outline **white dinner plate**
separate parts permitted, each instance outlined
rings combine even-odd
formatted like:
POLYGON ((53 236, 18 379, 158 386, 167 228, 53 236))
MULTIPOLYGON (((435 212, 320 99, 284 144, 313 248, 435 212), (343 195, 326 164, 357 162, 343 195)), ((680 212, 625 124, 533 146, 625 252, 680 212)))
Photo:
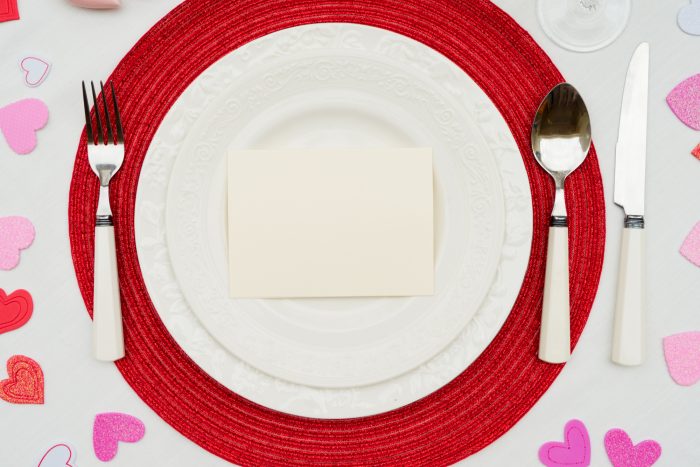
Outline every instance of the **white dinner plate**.
POLYGON ((329 417, 366 415, 388 410, 418 399, 449 381, 477 357, 500 328, 517 294, 527 262, 531 232, 529 189, 519 153, 503 119, 481 90, 451 62, 428 47, 390 32, 357 25, 323 24, 289 29, 259 39, 226 56, 201 75, 176 103, 160 127, 145 162, 139 187, 136 223, 139 255, 149 291, 165 323, 188 354, 213 376, 237 392, 267 406, 300 415, 329 417), (224 162, 227 148, 314 147, 342 147, 429 146, 434 148, 436 188, 436 293, 434 297, 368 299, 229 300, 227 286, 224 162), (168 182, 166 247, 163 214, 168 182), (168 257, 172 258, 177 282, 173 280, 168 257))

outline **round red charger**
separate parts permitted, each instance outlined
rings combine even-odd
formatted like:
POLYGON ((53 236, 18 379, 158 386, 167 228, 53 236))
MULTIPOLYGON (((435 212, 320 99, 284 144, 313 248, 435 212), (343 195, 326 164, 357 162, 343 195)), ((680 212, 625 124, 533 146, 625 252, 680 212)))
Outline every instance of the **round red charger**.
MULTIPOLYGON (((564 366, 542 363, 536 356, 538 340, 549 216, 554 188, 550 179, 536 164, 529 147, 530 126, 536 107, 551 87, 564 80, 548 57, 516 22, 488 0, 248 0, 222 2, 187 0, 156 24, 122 60, 110 78, 117 89, 126 137, 126 159, 111 188, 116 233, 127 356, 116 364, 130 386, 163 419, 188 438, 219 457, 240 465, 449 465, 483 449, 513 426, 540 399, 564 366), (150 299, 139 267, 134 232, 134 205, 141 166, 155 131, 174 102, 195 78, 218 59, 246 43, 280 29, 318 22, 358 23, 390 30, 424 43, 451 59, 479 84, 504 116, 520 149, 530 181, 534 219, 531 256, 519 296, 501 331, 477 360, 449 384, 415 403, 380 415, 346 420, 309 419, 277 412, 247 400, 225 388, 194 364, 168 333, 150 299)), ((594 149, 584 163, 567 181, 567 203, 570 219, 571 340, 576 343, 584 327, 597 290, 604 254, 605 226, 603 187, 594 149)), ((88 166, 84 132, 80 141, 70 190, 69 217, 71 247, 78 282, 90 315, 92 308, 94 218, 98 191, 97 180, 88 166)), ((538 445, 533 439, 533 460, 538 445)))

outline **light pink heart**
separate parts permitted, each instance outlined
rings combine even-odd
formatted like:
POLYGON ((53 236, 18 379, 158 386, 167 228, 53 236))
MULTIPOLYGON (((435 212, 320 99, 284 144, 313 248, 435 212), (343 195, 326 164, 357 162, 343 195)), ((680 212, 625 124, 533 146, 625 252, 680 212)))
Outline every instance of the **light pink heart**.
POLYGON ((686 125, 696 130, 700 130, 700 73, 683 81, 674 88, 668 95, 666 100, 673 113, 686 125))
POLYGON ((25 82, 28 86, 35 87, 40 85, 45 79, 48 74, 50 67, 49 63, 37 57, 25 57, 20 63, 20 67, 25 73, 25 82))
POLYGON ((673 380, 678 384, 684 386, 690 386, 700 381, 700 332, 685 332, 665 337, 663 340, 664 353, 669 372, 673 380))
POLYGON ((650 467, 657 461, 661 454, 661 447, 658 442, 651 440, 646 440, 634 445, 626 432, 621 429, 612 429, 606 433, 604 441, 605 446, 608 457, 614 467, 650 467))
POLYGON ((46 105, 42 100, 30 98, 21 100, 0 108, 0 129, 4 135, 11 149, 18 154, 27 154, 35 149, 37 142, 36 131, 44 127, 48 120, 49 113, 46 105))
POLYGON ((142 421, 135 417, 127 414, 112 412, 98 414, 95 418, 93 429, 93 443, 94 451, 98 459, 105 462, 113 459, 117 454, 119 442, 126 442, 133 443, 142 439, 145 433, 145 426, 142 421))
POLYGON ((39 462, 38 467, 73 467, 70 463, 72 456, 72 450, 67 444, 58 444, 53 446, 47 451, 39 462))
POLYGON ((585 467, 590 465, 591 450, 589 434, 584 424, 578 420, 571 420, 565 425, 564 432, 564 442, 553 441, 543 444, 538 451, 540 461, 548 467, 561 467, 570 466, 585 467))
POLYGON ((35 237, 35 230, 33 224, 29 220, 24 217, 18 216, 11 216, 7 217, 0 217, 0 269, 5 270, 13 269, 19 263, 20 257, 20 251, 29 247, 32 243, 35 237))
POLYGON ((681 254, 692 263, 699 267, 700 267, 700 222, 698 222, 687 236, 681 246, 680 251, 681 254))
POLYGON ((112 9, 120 7, 120 0, 71 0, 71 3, 75 6, 92 9, 112 9))

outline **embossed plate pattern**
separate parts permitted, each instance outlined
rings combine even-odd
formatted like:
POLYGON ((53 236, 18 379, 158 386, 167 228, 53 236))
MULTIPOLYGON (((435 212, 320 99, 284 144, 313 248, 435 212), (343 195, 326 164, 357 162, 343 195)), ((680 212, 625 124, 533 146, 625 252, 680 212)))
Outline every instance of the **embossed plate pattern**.
MULTIPOLYGON (((238 393, 271 407, 298 414, 321 417, 356 416, 388 410, 416 399, 443 385, 468 365, 489 342, 510 310, 525 269, 531 233, 530 204, 526 176, 510 133, 497 111, 474 83, 442 56, 402 36, 361 26, 317 25, 286 30, 251 43, 214 65, 192 85, 170 112, 155 139, 143 169, 137 204, 137 231, 141 263, 158 267, 144 267, 145 280, 166 324, 181 345, 205 370, 238 393), (502 246, 498 234, 485 228, 483 236, 498 238, 498 273, 493 284, 486 268, 477 269, 485 282, 484 293, 491 287, 486 301, 474 303, 475 316, 463 314, 468 324, 453 331, 459 338, 441 343, 438 352, 449 344, 437 357, 397 378, 368 386, 343 389, 318 389, 281 381, 255 370, 221 348, 197 325, 171 276, 162 228, 164 191, 174 159, 187 154, 202 158, 217 157, 208 146, 211 138, 199 139, 192 151, 185 140, 209 102, 225 102, 229 105, 216 121, 222 124, 205 126, 214 136, 233 133, 232 143, 244 147, 280 144, 309 146, 310 141, 276 134, 267 109, 275 108, 274 115, 298 114, 301 107, 293 100, 321 82, 329 83, 324 105, 341 95, 338 103, 348 114, 345 96, 338 89, 364 90, 353 95, 353 110, 362 115, 389 115, 384 121, 400 120, 396 134, 386 131, 373 135, 378 142, 406 142, 402 129, 416 142, 433 141, 445 165, 436 167, 437 184, 443 191, 439 207, 445 218, 438 219, 438 276, 449 278, 464 274, 464 263, 449 263, 454 257, 478 259, 478 255, 449 254, 461 248, 454 238, 471 239, 468 222, 461 226, 459 213, 476 207, 488 213, 504 192, 508 214, 506 239, 502 246), (483 177, 492 177, 484 155, 499 163, 502 186, 497 173, 498 190, 495 197, 484 193, 483 177), (241 131, 233 131, 228 115, 241 116, 241 101, 248 105, 241 131), (452 201, 461 184, 466 184, 465 199, 484 202, 459 204, 452 201), (376 102, 391 92, 399 96, 378 112, 376 102), (431 122, 419 121, 415 105, 431 110, 431 122), (251 69, 268 70, 260 82, 248 78, 251 69), (235 87, 236 100, 222 98, 235 87), (446 161, 447 154, 458 154, 446 161), (459 174, 453 181, 448 175, 459 174)), ((307 301, 286 301, 282 302, 256 301, 246 325, 261 326, 254 318, 264 315, 280 319, 290 317, 304 323, 304 310, 311 306, 307 301)), ((383 325, 376 315, 403 316, 413 299, 391 299, 361 303, 359 314, 371 328, 383 325), (394 313, 387 312, 387 301, 400 301, 394 313)), ((326 300, 312 305, 312 319, 329 314, 357 318, 357 301, 349 308, 326 300)), ((207 199, 194 204, 190 195, 169 206, 205 206, 220 213, 223 180, 213 184, 207 199)), ((208 230, 206 244, 223 246, 224 228, 204 223, 208 230)), ((458 315, 445 321, 453 326, 463 309, 454 305, 445 307, 458 315)), ((213 267, 225 281, 225 261, 213 267)), ((312 114, 325 108, 311 105, 306 110, 312 114)), ((442 298, 458 295, 445 293, 449 283, 440 292, 442 298)), ((220 167, 210 163, 210 172, 220 167)), ((316 361, 310 371, 319 370, 316 361)), ((202 173, 194 169, 184 173, 202 173)))

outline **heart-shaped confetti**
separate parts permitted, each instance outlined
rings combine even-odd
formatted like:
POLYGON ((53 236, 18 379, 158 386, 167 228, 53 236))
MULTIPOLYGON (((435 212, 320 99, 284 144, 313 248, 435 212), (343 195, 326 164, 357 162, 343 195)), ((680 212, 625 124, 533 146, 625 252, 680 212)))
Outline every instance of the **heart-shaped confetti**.
POLYGON ((142 439, 145 433, 145 426, 142 421, 135 417, 124 413, 110 412, 112 413, 100 413, 95 418, 93 428, 93 443, 94 451, 98 459, 105 462, 113 459, 117 454, 119 442, 126 442, 133 443, 142 439))
POLYGON ((25 290, 17 290, 7 295, 4 290, 0 288, 0 334, 2 334, 17 329, 25 324, 31 318, 33 310, 33 303, 31 295, 25 290))
POLYGON ((25 76, 24 75, 25 84, 31 87, 36 87, 43 83, 47 76, 50 69, 50 64, 47 62, 39 58, 29 56, 31 57, 25 57, 20 63, 20 67, 23 71, 25 76))
POLYGON ((612 429, 606 433, 604 441, 606 451, 610 460, 614 467, 649 467, 657 461, 661 454, 661 447, 658 442, 651 440, 646 440, 634 445, 626 432, 621 429, 612 429))
POLYGON ((668 95, 666 99, 667 103, 675 115, 686 125, 696 130, 700 130, 700 74, 696 74, 677 85, 668 95))
POLYGON ((695 35, 700 35, 700 0, 691 0, 691 3, 680 9, 677 18, 678 24, 681 29, 688 34, 695 35))
POLYGON ((698 222, 687 236, 681 246, 680 251, 681 254, 692 263, 699 267, 700 267, 700 222, 698 222))
POLYGON ((38 99, 31 98, 21 100, 0 108, 0 128, 8 144, 12 150, 18 154, 27 154, 35 149, 37 142, 36 132, 45 126, 48 120, 49 112, 45 103, 38 99))
POLYGON ((61 443, 53 446, 44 454, 37 467, 74 467, 70 463, 74 454, 68 445, 61 443))
POLYGON ((7 371, 9 378, 0 382, 0 398, 8 402, 16 404, 44 404, 44 379, 42 370, 38 363, 28 357, 21 355, 14 355, 7 362, 7 371))
POLYGON ((665 337, 663 340, 664 353, 669 372, 673 380, 678 384, 684 386, 690 386, 700 381, 700 332, 685 332, 665 337))
POLYGON ((33 224, 29 220, 24 217, 18 216, 10 216, 8 217, 0 217, 0 270, 10 270, 18 265, 20 257, 20 251, 27 248, 32 244, 35 237, 35 230, 33 224))
POLYGON ((19 14, 16 0, 0 0, 0 22, 15 20, 19 19, 19 14))
POLYGON ((696 159, 700 160, 700 144, 698 144, 691 152, 691 153, 696 159))
POLYGON ((555 467, 576 466, 585 467, 590 465, 591 449, 589 434, 583 422, 576 420, 571 420, 565 425, 564 432, 564 442, 554 441, 543 444, 538 452, 540 461, 545 465, 549 467, 555 467))
POLYGON ((71 0, 72 4, 79 7, 91 9, 112 9, 120 7, 120 0, 71 0))

